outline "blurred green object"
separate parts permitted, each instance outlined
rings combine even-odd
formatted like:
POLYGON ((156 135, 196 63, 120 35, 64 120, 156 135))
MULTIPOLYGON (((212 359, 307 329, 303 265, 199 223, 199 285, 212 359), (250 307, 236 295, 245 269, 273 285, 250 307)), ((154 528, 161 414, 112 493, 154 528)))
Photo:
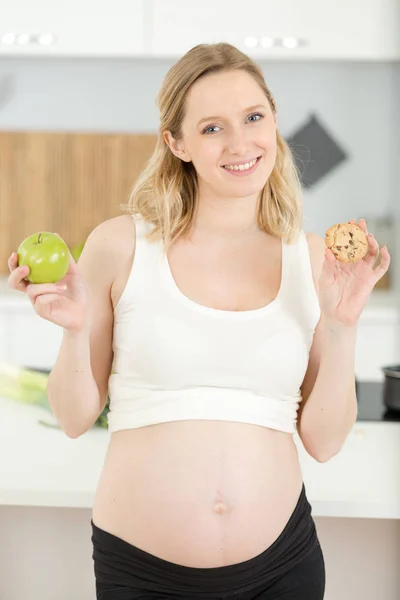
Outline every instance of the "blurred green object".
POLYGON ((78 244, 71 248, 71 253, 75 261, 76 262, 77 262, 82 252, 85 242, 82 242, 78 244))
MULTIPOLYGON (((47 386, 49 373, 17 366, 5 361, 0 361, 0 396, 7 397, 28 404, 37 405, 53 413, 47 397, 47 386)), ((108 398, 104 409, 94 424, 95 426, 107 429, 108 424, 107 417, 109 410, 109 398, 108 398)), ((54 426, 47 423, 40 421, 41 425, 54 426)), ((55 427, 60 428, 56 424, 55 427)))

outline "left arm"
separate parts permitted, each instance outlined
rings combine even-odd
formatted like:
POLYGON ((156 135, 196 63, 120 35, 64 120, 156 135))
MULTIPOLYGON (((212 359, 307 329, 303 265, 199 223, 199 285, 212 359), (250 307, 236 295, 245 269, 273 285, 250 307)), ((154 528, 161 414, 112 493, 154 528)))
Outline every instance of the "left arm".
MULTIPOLYGON (((374 286, 387 270, 390 263, 390 256, 386 247, 382 248, 380 265, 373 269, 379 252, 379 246, 373 237, 368 237, 369 247, 368 254, 358 263, 339 263, 331 251, 326 249, 324 240, 316 235, 309 235, 308 240, 311 260, 317 292, 319 296, 321 309, 321 318, 316 328, 310 353, 308 368, 301 387, 302 399, 298 414, 298 433, 307 452, 319 462, 327 461, 339 452, 353 426, 357 416, 357 402, 355 388, 355 350, 358 320, 374 286)), ((365 221, 361 220, 358 224, 367 232, 365 221)))
POLYGON ((298 415, 298 432, 305 448, 310 455, 320 462, 327 461, 339 452, 355 422, 357 415, 357 402, 355 388, 355 356, 356 328, 344 329, 335 329, 322 315, 314 335, 313 343, 311 348, 308 368, 301 389, 303 399, 301 403, 298 415))

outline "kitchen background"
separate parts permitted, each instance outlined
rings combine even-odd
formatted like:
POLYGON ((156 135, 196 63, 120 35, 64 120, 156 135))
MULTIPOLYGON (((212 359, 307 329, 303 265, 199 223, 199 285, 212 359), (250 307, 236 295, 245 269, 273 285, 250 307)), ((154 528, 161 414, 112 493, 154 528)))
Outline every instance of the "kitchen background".
MULTIPOLYGON (((356 360, 360 409, 359 420, 340 456, 323 465, 315 465, 303 454, 304 472, 327 560, 327 600, 394 600, 400 598, 400 477, 399 473, 400 445, 399 413, 384 410, 382 366, 400 363, 400 201, 397 181, 400 157, 400 3, 396 0, 303 0, 257 0, 243 12, 243 3, 205 0, 197 4, 178 0, 118 1, 71 0, 68 10, 48 1, 15 0, 12 6, 0 0, 0 358, 3 364, 49 370, 56 357, 61 335, 56 327, 39 319, 21 294, 7 289, 7 257, 23 238, 37 230, 51 228, 61 234, 71 246, 79 245, 98 222, 119 213, 119 204, 126 201, 132 182, 152 150, 159 121, 154 98, 168 69, 188 48, 199 42, 229 41, 257 59, 278 105, 279 128, 293 148, 303 179, 306 229, 322 234, 333 223, 364 217, 381 244, 387 244, 393 256, 389 274, 373 293, 360 323, 356 360)), ((1 455, 7 457, 0 469, 0 596, 4 600, 88 599, 93 597, 89 529, 90 505, 107 443, 106 430, 94 430, 77 440, 66 440, 59 431, 38 425, 35 411, 43 410, 3 396, 0 443, 1 455)))

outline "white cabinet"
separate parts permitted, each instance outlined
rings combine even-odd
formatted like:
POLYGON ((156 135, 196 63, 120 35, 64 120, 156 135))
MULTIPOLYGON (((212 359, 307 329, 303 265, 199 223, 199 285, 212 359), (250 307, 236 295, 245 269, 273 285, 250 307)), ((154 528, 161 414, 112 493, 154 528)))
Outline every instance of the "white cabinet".
POLYGON ((355 370, 357 378, 361 380, 373 380, 377 381, 385 379, 381 367, 396 364, 400 364, 400 324, 399 311, 394 308, 381 309, 372 307, 365 310, 361 317, 358 329, 355 360, 355 370))
POLYGON ((145 0, 70 0, 64 3, 47 0, 14 0, 10 2, 1 0, 0 39, 0 55, 51 56, 79 56, 96 57, 131 56, 142 55, 144 51, 144 32, 143 25, 145 0), (54 43, 50 43, 51 38, 46 36, 55 35, 54 43))
POLYGON ((324 463, 317 463, 306 451, 297 433, 294 438, 298 451, 304 479, 309 495, 313 502, 314 516, 399 519, 400 515, 400 471, 398 467, 398 459, 400 451, 400 424, 396 422, 374 422, 358 421, 351 430, 339 454, 324 463))
POLYGON ((55 363, 62 338, 62 329, 51 323, 40 318, 36 313, 30 314, 21 314, 15 314, 9 325, 9 329, 7 355, 7 360, 13 363, 22 366, 50 370, 55 363))
POLYGON ((400 60, 400 0, 255 0, 248 6, 237 0, 203 0, 199 2, 184 0, 71 0, 67 4, 50 0, 16 0, 10 1, 0 0, 0 56, 117 57, 179 57, 196 44, 223 41, 231 43, 256 58, 282 59, 400 60), (53 44, 48 34, 55 36, 53 44))
POLYGON ((290 59, 345 59, 394 60, 400 58, 400 2, 393 0, 255 0, 248 5, 230 0, 203 0, 199 2, 189 2, 185 0, 151 0, 151 51, 153 55, 177 57, 196 44, 223 41, 233 44, 255 58, 290 59))
POLYGON ((0 311, 0 361, 5 360, 6 360, 6 314, 1 311, 1 308, 0 311))
POLYGON ((20 299, 17 295, 15 301, 12 297, 0 302, 0 358, 6 361, 19 366, 50 370, 56 360, 62 339, 62 328, 39 317, 35 312, 29 301, 23 295, 20 299))

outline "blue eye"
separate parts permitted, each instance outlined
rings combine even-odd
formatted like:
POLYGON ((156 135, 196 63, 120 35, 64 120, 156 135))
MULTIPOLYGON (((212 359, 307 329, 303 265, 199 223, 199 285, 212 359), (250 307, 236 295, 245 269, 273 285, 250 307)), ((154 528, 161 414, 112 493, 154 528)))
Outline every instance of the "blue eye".
POLYGON ((258 118, 251 121, 251 122, 255 122, 263 118, 264 116, 264 114, 259 112, 257 113, 255 113, 249 116, 248 119, 253 119, 254 117, 258 117, 258 118))
POLYGON ((205 129, 204 129, 202 133, 205 134, 213 133, 215 132, 211 130, 219 129, 218 128, 219 127, 214 125, 210 126, 205 129))

